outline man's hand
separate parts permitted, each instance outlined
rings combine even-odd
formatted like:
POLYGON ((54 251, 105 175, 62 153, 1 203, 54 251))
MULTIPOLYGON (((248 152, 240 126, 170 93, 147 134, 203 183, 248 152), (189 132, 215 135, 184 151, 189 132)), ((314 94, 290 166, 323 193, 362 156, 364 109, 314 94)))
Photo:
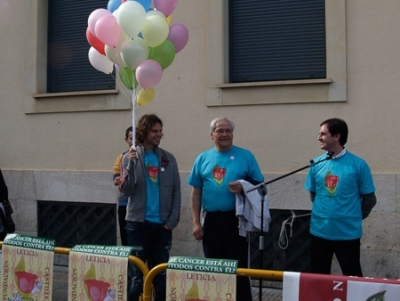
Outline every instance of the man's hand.
POLYGON ((137 159, 137 152, 132 146, 129 150, 128 155, 128 156, 131 161, 133 161, 137 159))
POLYGON ((116 177, 113 181, 114 185, 117 186, 120 184, 120 176, 116 177))
POLYGON ((233 193, 241 193, 243 190, 241 183, 238 181, 233 181, 235 182, 230 182, 229 185, 229 191, 233 193))
POLYGON ((203 230, 201 224, 197 223, 195 223, 193 227, 193 236, 194 236, 196 240, 202 240, 203 236, 203 230))

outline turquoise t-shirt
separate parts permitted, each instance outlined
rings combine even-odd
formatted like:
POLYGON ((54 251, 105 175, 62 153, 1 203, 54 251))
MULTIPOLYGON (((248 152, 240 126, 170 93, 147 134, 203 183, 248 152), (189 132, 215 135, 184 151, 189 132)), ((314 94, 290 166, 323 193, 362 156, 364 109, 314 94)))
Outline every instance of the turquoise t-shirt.
POLYGON ((144 159, 146 175, 147 191, 147 198, 146 207, 145 220, 150 222, 157 223, 162 223, 160 216, 160 206, 159 202, 160 198, 159 191, 159 161, 157 155, 153 152, 147 152, 146 150, 145 154, 144 159))
POLYGON ((202 189, 202 205, 204 210, 209 211, 229 211, 235 209, 235 195, 229 191, 229 182, 240 180, 259 183, 263 181, 263 176, 254 155, 250 151, 233 145, 230 150, 226 152, 219 152, 214 148, 200 154, 196 159, 190 175, 187 182, 193 187, 202 189))
MULTIPOLYGON (((349 240, 361 238, 362 234, 362 225, 361 194, 366 194, 373 193, 375 189, 370 169, 366 162, 360 158, 347 151, 343 156, 314 165, 309 170, 305 185, 305 189, 316 194, 312 209, 310 229, 311 234, 325 239, 334 240, 349 240)), ((317 162, 327 156, 325 154, 313 160, 317 162)))

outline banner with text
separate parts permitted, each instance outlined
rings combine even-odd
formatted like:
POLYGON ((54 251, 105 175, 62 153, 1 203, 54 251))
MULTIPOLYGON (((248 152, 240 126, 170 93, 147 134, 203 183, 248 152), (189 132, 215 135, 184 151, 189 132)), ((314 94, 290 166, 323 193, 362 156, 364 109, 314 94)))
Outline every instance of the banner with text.
POLYGON ((100 301, 123 301, 127 300, 127 279, 128 259, 132 249, 131 247, 121 246, 82 245, 81 245, 76 245, 71 250, 69 257, 69 262, 68 301, 79 300, 100 301))
POLYGON ((399 300, 400 292, 400 280, 360 277, 353 277, 337 275, 326 275, 306 273, 284 272, 283 287, 283 301, 320 301, 324 300, 345 301, 395 301, 399 300))
POLYGON ((55 240, 41 237, 37 237, 15 234, 8 234, 3 242, 2 251, 1 286, 1 300, 12 301, 46 301, 52 300, 53 271, 55 240))
POLYGON ((237 260, 216 259, 181 256, 174 256, 169 259, 167 271, 167 301, 181 300, 190 301, 213 300, 228 300, 232 301, 236 300, 236 280, 237 260))

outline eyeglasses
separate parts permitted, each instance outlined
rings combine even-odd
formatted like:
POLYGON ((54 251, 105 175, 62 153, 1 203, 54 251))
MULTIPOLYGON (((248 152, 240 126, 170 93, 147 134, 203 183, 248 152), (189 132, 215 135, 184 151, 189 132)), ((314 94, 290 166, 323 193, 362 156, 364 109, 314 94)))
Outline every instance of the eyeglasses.
POLYGON ((219 135, 224 133, 229 134, 230 134, 234 131, 231 129, 217 129, 213 131, 219 135))

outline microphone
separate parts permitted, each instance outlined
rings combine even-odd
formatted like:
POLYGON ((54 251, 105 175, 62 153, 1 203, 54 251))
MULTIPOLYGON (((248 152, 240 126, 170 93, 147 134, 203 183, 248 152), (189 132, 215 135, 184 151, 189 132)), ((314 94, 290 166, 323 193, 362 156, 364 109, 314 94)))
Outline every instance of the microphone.
POLYGON ((333 157, 334 151, 329 151, 327 154, 326 158, 322 159, 319 161, 315 162, 314 160, 310 160, 309 168, 310 167, 320 163, 324 161, 331 160, 333 157))

